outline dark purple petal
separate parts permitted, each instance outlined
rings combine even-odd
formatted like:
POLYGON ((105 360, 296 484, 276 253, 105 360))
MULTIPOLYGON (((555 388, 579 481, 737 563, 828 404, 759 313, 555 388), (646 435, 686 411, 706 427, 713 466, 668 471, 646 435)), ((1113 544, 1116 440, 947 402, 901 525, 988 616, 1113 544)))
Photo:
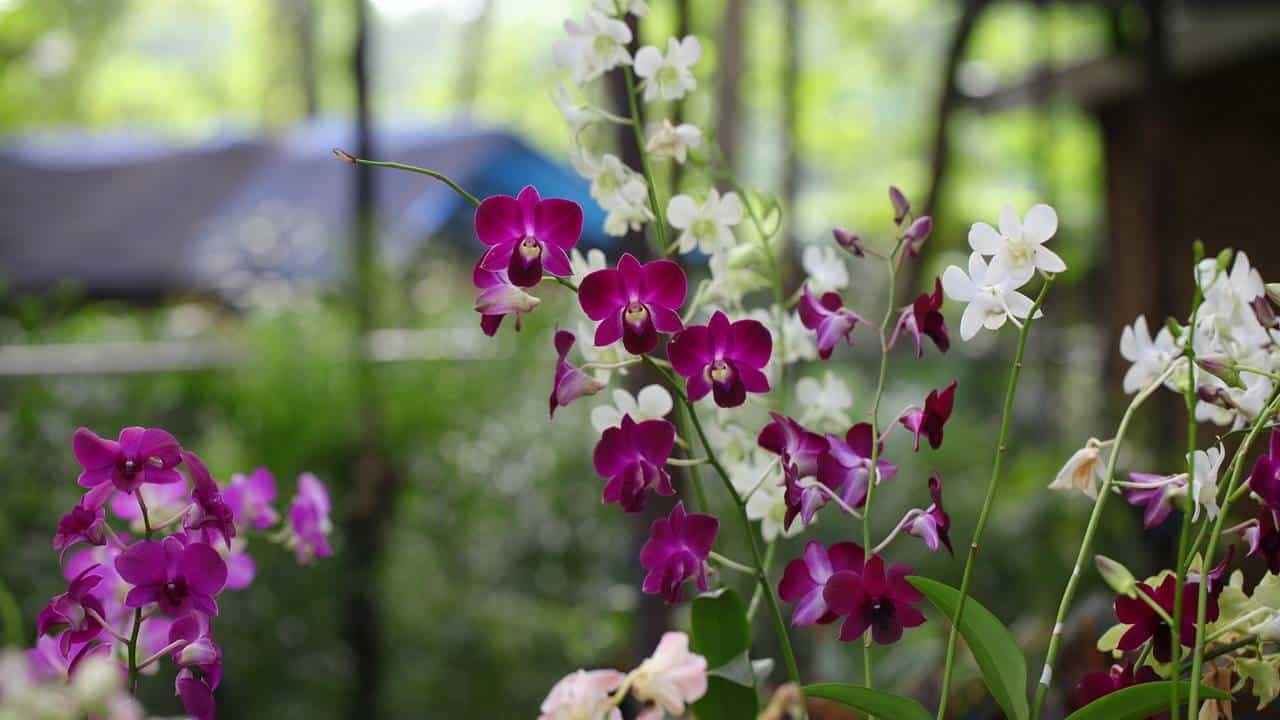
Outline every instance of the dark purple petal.
POLYGON ((684 304, 687 291, 687 280, 684 271, 677 263, 667 260, 658 260, 646 264, 642 267, 644 286, 644 294, 638 299, 672 310, 677 310, 684 304))
POLYGON ((563 252, 573 248, 579 240, 582 232, 584 215, 581 207, 570 199, 550 198, 537 204, 534 222, 534 233, 538 239, 563 252))
POLYGON ((731 348, 726 355, 737 361, 739 365, 757 369, 765 367, 770 358, 772 349, 772 337, 763 324, 755 320, 746 319, 735 322, 731 327, 731 348))
POLYGON ((167 579, 165 550, 159 542, 143 540, 125 549, 115 561, 116 570, 124 580, 136 586, 163 585, 167 579))
POLYGON ((496 195, 484 199, 475 211, 475 224, 477 237, 484 245, 495 246, 512 242, 524 236, 525 230, 520 205, 514 196, 496 195))
POLYGON ((687 327, 675 335, 668 345, 668 356, 675 371, 683 377, 689 378, 701 375, 704 369, 714 358, 711 348, 710 332, 708 326, 695 325, 687 327))

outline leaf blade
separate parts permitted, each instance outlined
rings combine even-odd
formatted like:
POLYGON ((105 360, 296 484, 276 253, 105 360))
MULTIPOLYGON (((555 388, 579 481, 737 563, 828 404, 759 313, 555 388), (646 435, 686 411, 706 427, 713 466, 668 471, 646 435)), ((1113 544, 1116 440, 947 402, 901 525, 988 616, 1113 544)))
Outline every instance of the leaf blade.
MULTIPOLYGON (((1157 681, 1134 685, 1104 696, 1068 716, 1067 720, 1141 720, 1168 708, 1171 681, 1157 681)), ((1204 699, 1215 699, 1224 700, 1231 699, 1231 695, 1218 689, 1201 685, 1201 694, 1204 699)), ((1187 702, 1191 683, 1187 681, 1178 681, 1180 688, 1179 696, 1183 705, 1187 702)))
POLYGON ((897 720, 933 720, 933 716, 919 703, 912 699, 869 688, 839 683, 825 683, 806 686, 802 689, 806 697, 819 698, 838 702, 872 716, 897 720))
MULTIPOLYGON (((976 661, 992 697, 1012 720, 1028 720, 1029 706, 1027 694, 1027 673, 1025 656, 1008 630, 998 618, 970 596, 965 604, 965 610, 959 629, 976 661)), ((916 588, 950 621, 955 615, 960 596, 959 591, 947 585, 927 578, 915 576, 906 579, 916 588)))
MULTIPOLYGON (((736 593, 728 588, 702 595, 694 600, 691 613, 692 619, 691 650, 707 658, 708 667, 717 669, 732 665, 736 659, 747 660, 750 647, 750 630, 746 605, 736 593)), ((759 701, 754 685, 744 685, 722 676, 710 675, 706 694, 692 706, 695 714, 700 720, 732 720, 755 717, 759 709, 759 701)))

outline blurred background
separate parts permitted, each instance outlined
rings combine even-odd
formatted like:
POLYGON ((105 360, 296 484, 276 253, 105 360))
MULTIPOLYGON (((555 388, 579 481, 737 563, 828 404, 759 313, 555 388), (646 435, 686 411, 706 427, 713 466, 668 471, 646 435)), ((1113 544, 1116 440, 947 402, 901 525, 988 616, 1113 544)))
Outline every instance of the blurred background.
MULTIPOLYGON (((427 177, 358 171, 330 156, 330 148, 444 170, 475 194, 513 193, 527 183, 587 206, 585 245, 615 253, 637 240, 605 238, 585 183, 567 167, 570 134, 548 95, 566 76, 551 60, 564 18, 584 15, 587 0, 0 0, 0 582, 26 626, 4 628, 6 640, 30 645, 38 609, 64 586, 49 542, 58 518, 78 497, 69 437, 79 424, 112 436, 124 425, 161 425, 204 456, 219 478, 267 465, 289 495, 298 472, 315 471, 335 494, 337 556, 307 569, 264 544, 255 585, 226 599, 217 627, 228 665, 218 699, 226 718, 530 718, 553 682, 574 667, 631 666, 652 648, 659 630, 688 620, 638 592, 647 522, 599 504, 587 399, 545 421, 552 366, 550 328, 570 308, 552 287, 521 333, 479 334, 469 270, 477 252, 467 206, 427 177)), ((676 112, 715 133, 743 184, 783 197, 796 286, 803 244, 828 241, 836 224, 884 239, 893 226, 886 188, 895 183, 938 225, 908 283, 913 294, 966 254, 969 223, 995 220, 1001 204, 1052 203, 1063 219, 1054 246, 1069 265, 1033 335, 1014 420, 1015 447, 973 593, 1015 629, 1036 668, 1088 508, 1084 500, 1044 492, 1060 464, 1091 435, 1110 437, 1122 405, 1118 331, 1141 312, 1153 322, 1186 312, 1192 240, 1246 250, 1267 279, 1280 279, 1273 206, 1280 197, 1280 5, 1271 1, 653 0, 638 33, 646 45, 691 32, 703 38, 698 90, 676 112)), ((985 485, 1014 334, 1002 332, 919 361, 897 352, 885 407, 895 409, 958 377, 958 411, 942 451, 914 456, 891 444, 903 478, 885 493, 883 521, 920 502, 929 470, 943 473, 955 538, 969 537, 985 485)), ((946 622, 933 620, 880 656, 878 681, 933 704, 946 622)), ((1146 575, 1165 565, 1177 541, 1174 524, 1140 535, 1140 513, 1116 501, 1106 514, 1098 547, 1146 575)), ((1110 621, 1110 594, 1091 576, 1070 627, 1058 690, 1106 662, 1091 646, 1110 621)), ((822 628, 796 632, 805 675, 829 680, 861 678, 860 651, 822 628)), ((1132 465, 1176 464, 1180 403, 1168 399, 1143 416, 1132 465)), ((856 413, 869 407, 870 343, 801 373, 838 372, 854 389, 856 413)), ((958 585, 960 562, 903 541, 892 552, 924 574, 958 585)), ((999 718, 967 665, 957 717, 999 718)), ((879 276, 855 265, 851 306, 880 308, 879 276)), ((177 712, 170 685, 143 682, 151 712, 177 712)), ((856 530, 832 514, 817 526, 824 540, 846 539, 856 530)), ((604 82, 591 100, 607 108, 619 99, 604 82)), ((801 541, 786 541, 774 570, 799 553, 801 541)), ((773 653, 769 630, 759 626, 756 655, 773 653)))

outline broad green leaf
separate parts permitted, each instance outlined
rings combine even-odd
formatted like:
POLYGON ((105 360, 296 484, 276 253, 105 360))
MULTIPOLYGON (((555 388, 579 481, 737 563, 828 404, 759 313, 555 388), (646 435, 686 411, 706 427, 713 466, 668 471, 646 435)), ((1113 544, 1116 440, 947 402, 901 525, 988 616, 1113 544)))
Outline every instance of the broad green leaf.
POLYGON ((889 693, 860 686, 836 683, 808 685, 802 689, 806 696, 812 698, 820 698, 838 702, 865 713, 870 716, 895 720, 933 720, 933 716, 918 701, 889 693))
POLYGON ((749 662, 750 632, 746 605, 736 593, 727 588, 695 598, 692 607, 692 628, 691 649, 706 658, 709 668, 717 669, 708 678, 708 692, 692 706, 695 714, 700 720, 738 720, 742 718, 754 718, 758 712, 758 697, 751 680, 751 670, 749 662), (745 676, 748 685, 738 683, 745 676), (736 679, 729 679, 725 674, 732 675, 736 679), (735 664, 742 666, 735 670, 735 664))
MULTIPOLYGON (((1026 720, 1029 716, 1026 662, 1021 650, 1005 626, 987 609, 971 597, 965 604, 965 611, 960 623, 959 632, 969 646, 992 696, 1011 720, 1026 720)), ((922 577, 908 577, 908 581, 925 595, 928 600, 950 620, 954 616, 960 593, 947 585, 922 577)))
POLYGON ((755 687, 755 678, 748 652, 744 651, 728 662, 718 667, 708 670, 707 675, 714 677, 720 677, 745 687, 755 687))
MULTIPOLYGON (((1104 696, 1068 716, 1067 720, 1141 720, 1168 708, 1170 693, 1170 681, 1158 681, 1134 685, 1104 696)), ((1230 699, 1231 695, 1223 691, 1206 686, 1201 686, 1201 695, 1203 699, 1230 699)), ((1184 705, 1188 698, 1191 683, 1179 680, 1180 689, 1179 696, 1184 705)))

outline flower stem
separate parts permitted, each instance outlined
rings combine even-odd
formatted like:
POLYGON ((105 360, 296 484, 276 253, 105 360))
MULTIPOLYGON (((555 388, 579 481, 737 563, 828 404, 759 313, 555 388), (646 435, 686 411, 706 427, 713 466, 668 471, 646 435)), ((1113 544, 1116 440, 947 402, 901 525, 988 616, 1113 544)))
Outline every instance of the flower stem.
POLYGON ((624 65, 623 69, 632 124, 637 144, 637 150, 641 160, 643 174, 646 179, 649 201, 656 219, 654 223, 659 253, 666 253, 668 248, 666 240, 666 225, 665 214, 659 204, 654 176, 642 129, 639 109, 636 99, 636 87, 633 72, 629 65, 624 65))
MULTIPOLYGON (((888 273, 886 308, 878 333, 880 348, 880 360, 876 387, 871 412, 872 441, 871 448, 870 467, 863 512, 862 534, 863 546, 868 552, 871 548, 871 515, 874 490, 880 479, 878 466, 880 446, 879 438, 880 432, 878 417, 886 380, 888 356, 887 329, 895 307, 897 268, 894 262, 894 257, 902 247, 903 241, 899 239, 894 250, 886 260, 888 273)), ((873 687, 873 662, 871 648, 871 634, 867 633, 863 648, 864 670, 864 684, 868 689, 873 687)), ((875 720, 874 716, 869 716, 870 720, 875 720)))
MULTIPOLYGON (((761 597, 762 585, 757 585, 754 590, 748 607, 747 616, 749 622, 753 619, 758 609, 761 597)), ((772 566, 777 548, 777 537, 775 539, 767 543, 765 554, 765 571, 767 576, 772 566)))
POLYGON ((476 206, 480 206, 480 200, 466 191, 450 178, 439 172, 407 164, 392 162, 376 161, 355 157, 337 148, 331 150, 335 156, 349 163, 375 167, 395 169, 429 176, 445 184, 458 194, 476 206))
POLYGON ((1044 668, 1036 692, 1032 709, 1032 720, 1039 720, 1043 705, 1052 677, 1053 668, 1059 648, 1064 623, 1079 583, 1082 568, 1089 559, 1093 540, 1107 500, 1110 496, 1117 462, 1129 426, 1138 408, 1163 384, 1176 368, 1177 364, 1172 364, 1165 372, 1133 398, 1120 421, 1102 485, 1090 516, 1073 569, 1063 593, 1048 646, 1044 668))
MULTIPOLYGON (((1197 442, 1197 426, 1195 412, 1197 399, 1194 379, 1195 357, 1194 340, 1200 306, 1203 296, 1197 282, 1193 295, 1190 321, 1186 334, 1185 351, 1188 375, 1184 390, 1184 403, 1187 415, 1186 440, 1186 474, 1188 491, 1184 498, 1178 547, 1173 616, 1180 619, 1182 614, 1183 592, 1189 560, 1185 557, 1190 537, 1191 519, 1195 503, 1190 490, 1195 471, 1194 458, 1197 442)), ((1169 716, 1174 719, 1179 711, 1179 683, 1170 683, 1169 716)), ((1172 642, 1171 667, 1176 667, 1180 664, 1181 642, 1172 642)), ((1174 624, 1170 621, 1169 628, 1175 628, 1174 624)))
POLYGON ((969 548, 963 572, 957 606, 951 624, 944 663, 944 672, 937 719, 943 720, 948 702, 958 640, 958 630, 965 607, 973 571, 981 540, 999 482, 1003 461, 1007 446, 1014 399, 1017 388, 1030 329, 1053 281, 1053 276, 1046 276, 1038 295, 1020 330, 1014 361, 1009 376, 1002 413, 1001 426, 993 464, 992 474, 969 548))
MULTIPOLYGON (((1209 536, 1206 552, 1202 560, 1202 575, 1207 577, 1224 523, 1240 482, 1243 463, 1242 459, 1249 451, 1262 429, 1280 408, 1280 394, 1258 416, 1251 430, 1237 450, 1232 476, 1228 485, 1227 498, 1220 509, 1209 536)), ((1191 677, 1192 681, 1189 696, 1188 720, 1195 720, 1199 701, 1199 685, 1204 649, 1208 582, 1202 580, 1198 585, 1195 644, 1192 652, 1191 677)))
POLYGON ((749 566, 731 559, 713 551, 709 553, 710 559, 723 566, 752 576, 756 575, 756 570, 749 566))

